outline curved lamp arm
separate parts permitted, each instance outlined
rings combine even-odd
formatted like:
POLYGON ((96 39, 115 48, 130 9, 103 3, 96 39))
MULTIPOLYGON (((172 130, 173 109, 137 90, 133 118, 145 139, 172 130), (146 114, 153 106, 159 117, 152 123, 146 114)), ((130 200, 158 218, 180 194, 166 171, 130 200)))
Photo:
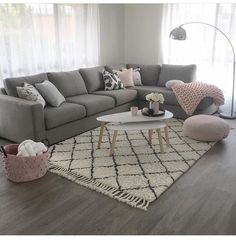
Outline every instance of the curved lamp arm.
POLYGON ((173 33, 176 29, 178 34, 179 31, 177 29, 181 30, 181 34, 185 34, 184 38, 178 39, 179 38, 175 38, 178 40, 182 40, 186 39, 186 33, 182 26, 192 24, 201 24, 206 25, 215 29, 219 31, 227 40, 231 47, 233 55, 233 83, 232 94, 231 111, 230 115, 229 115, 222 113, 220 115, 221 117, 226 118, 232 119, 236 119, 236 115, 234 115, 234 99, 235 81, 235 53, 234 48, 232 43, 228 37, 222 30, 215 26, 208 23, 202 22, 187 22, 182 24, 177 28, 171 31, 170 36, 171 38, 171 33, 173 33))
POLYGON ((180 27, 185 26, 183 25, 196 24, 201 24, 209 26, 217 30, 226 38, 230 45, 233 53, 234 62, 235 64, 235 53, 234 48, 232 44, 232 43, 228 37, 222 30, 215 26, 208 23, 202 22, 186 22, 188 23, 184 23, 179 26, 180 27))

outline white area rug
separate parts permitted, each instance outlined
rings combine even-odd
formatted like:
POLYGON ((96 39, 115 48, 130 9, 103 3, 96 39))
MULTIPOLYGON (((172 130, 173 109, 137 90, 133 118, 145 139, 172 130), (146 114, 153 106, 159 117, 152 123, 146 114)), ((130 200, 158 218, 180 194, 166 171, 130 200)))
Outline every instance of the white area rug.
POLYGON ((119 132, 117 138, 117 142, 114 156, 109 157, 109 151, 112 135, 107 129, 104 132, 103 142, 100 149, 96 149, 99 135, 99 128, 87 132, 54 145, 50 147, 50 167, 49 171, 57 174, 77 183, 107 195, 113 198, 126 203, 134 207, 146 210, 150 202, 155 200, 182 175, 205 153, 216 143, 212 142, 201 142, 193 140, 183 136, 182 127, 182 120, 172 119, 168 120, 170 143, 170 147, 165 146, 165 153, 161 154, 155 132, 153 135, 153 146, 148 145, 148 132, 119 132))

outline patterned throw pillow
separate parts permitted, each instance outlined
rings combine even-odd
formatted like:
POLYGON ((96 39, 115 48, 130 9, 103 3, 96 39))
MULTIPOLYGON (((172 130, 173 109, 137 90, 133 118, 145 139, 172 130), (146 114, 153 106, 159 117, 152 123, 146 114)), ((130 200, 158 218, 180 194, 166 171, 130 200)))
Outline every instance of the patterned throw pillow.
POLYGON ((29 84, 25 82, 23 87, 16 87, 18 96, 23 99, 39 102, 44 108, 46 104, 46 103, 44 99, 38 91, 34 86, 29 84))
MULTIPOLYGON (((143 85, 141 79, 140 69, 138 66, 137 68, 133 68, 133 81, 135 86, 141 86, 143 85)), ((126 68, 122 68, 122 71, 128 70, 126 68)))
POLYGON ((113 90, 124 89, 124 87, 121 81, 116 73, 111 73, 105 70, 104 70, 103 74, 103 78, 105 86, 105 90, 107 91, 108 90, 113 90))

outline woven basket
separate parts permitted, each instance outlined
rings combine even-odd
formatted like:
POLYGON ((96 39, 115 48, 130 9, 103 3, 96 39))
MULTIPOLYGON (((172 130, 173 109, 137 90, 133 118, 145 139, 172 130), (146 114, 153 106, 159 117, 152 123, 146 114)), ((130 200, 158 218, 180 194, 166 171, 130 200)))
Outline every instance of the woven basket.
POLYGON ((18 144, 11 144, 4 147, 4 148, 8 156, 4 158, 6 175, 8 179, 14 182, 26 182, 34 180, 43 177, 46 173, 48 169, 48 153, 46 152, 40 155, 32 157, 26 157, 16 156, 18 147, 18 144))

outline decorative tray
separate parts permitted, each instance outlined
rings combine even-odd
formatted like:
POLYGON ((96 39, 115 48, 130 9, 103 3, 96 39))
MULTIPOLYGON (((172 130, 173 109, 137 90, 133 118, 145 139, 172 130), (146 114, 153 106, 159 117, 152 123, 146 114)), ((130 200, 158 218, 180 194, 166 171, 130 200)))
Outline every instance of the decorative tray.
POLYGON ((150 117, 156 117, 163 116, 165 114, 165 110, 161 109, 160 109, 158 113, 154 114, 146 113, 141 111, 142 115, 150 117))

